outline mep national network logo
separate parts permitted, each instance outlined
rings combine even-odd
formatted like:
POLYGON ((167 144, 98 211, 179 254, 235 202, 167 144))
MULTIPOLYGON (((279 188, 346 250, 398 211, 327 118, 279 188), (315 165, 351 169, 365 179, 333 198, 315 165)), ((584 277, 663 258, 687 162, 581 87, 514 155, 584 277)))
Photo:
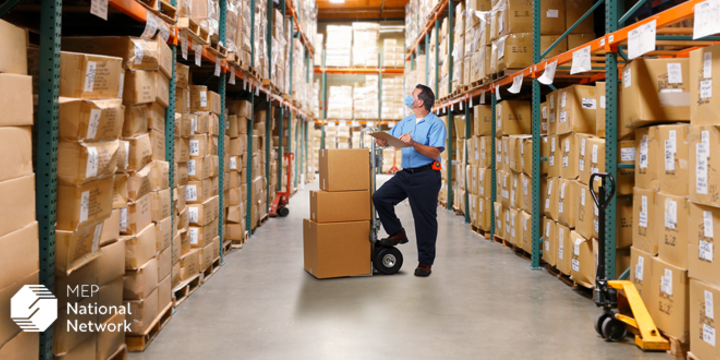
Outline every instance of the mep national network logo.
POLYGON ((24 285, 11 299, 11 317, 16 324, 25 332, 42 332, 49 328, 57 318, 58 314, 58 300, 44 285, 24 285))

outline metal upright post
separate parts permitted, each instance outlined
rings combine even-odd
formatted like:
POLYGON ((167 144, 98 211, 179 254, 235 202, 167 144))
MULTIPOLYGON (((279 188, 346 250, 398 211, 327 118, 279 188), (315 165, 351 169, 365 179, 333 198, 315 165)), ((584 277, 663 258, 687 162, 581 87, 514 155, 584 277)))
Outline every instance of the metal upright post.
MULTIPOLYGON (((165 112, 165 158, 169 165, 169 185, 172 189, 174 183, 175 159, 174 153, 175 131, 175 115, 176 93, 176 71, 177 45, 174 43, 169 46, 172 52, 172 63, 171 76, 169 84, 169 105, 165 112)), ((173 191, 170 191, 170 208, 174 212, 174 198, 173 191)), ((174 220, 172 215, 170 220, 173 230, 175 227, 174 220)), ((220 250, 221 258, 222 256, 222 247, 221 245, 220 250)), ((173 245, 171 241, 171 253, 173 245)))
MULTIPOLYGON (((224 163, 225 135, 226 129, 225 122, 226 82, 227 73, 223 70, 220 75, 218 92, 221 100, 221 112, 219 116, 219 130, 218 145, 219 167, 219 206, 218 233, 220 240, 220 246, 219 253, 222 264, 224 264, 223 244, 224 234, 224 192, 225 172, 224 163)), ((225 44, 226 40, 226 1, 220 1, 219 34, 219 41, 225 44)), ((171 85, 172 90, 174 93, 174 85, 171 85)), ((230 76, 235 76, 231 72, 230 76)), ((215 61, 223 61, 219 59, 215 61)), ((174 130, 173 132, 169 134, 174 134, 174 130)))
MULTIPOLYGON (((60 49, 62 10, 62 0, 49 0, 40 2, 40 51, 38 107, 37 123, 35 127, 36 135, 35 143, 36 147, 35 172, 36 179, 35 194, 36 218, 38 222, 39 248, 39 282, 46 287, 49 291, 54 292, 55 258, 55 233, 56 211, 58 130, 60 49)), ((39 360, 53 360, 52 348, 53 344, 53 328, 51 325, 47 330, 39 334, 39 360)))
POLYGON ((440 54, 439 47, 439 31, 440 33, 439 24, 439 20, 436 16, 435 23, 435 80, 434 89, 436 97, 438 96, 439 92, 439 52, 440 54))
MULTIPOLYGON (((531 240, 532 247, 530 268, 535 270, 540 269, 541 223, 540 201, 541 169, 540 162, 541 153, 540 149, 541 143, 541 103, 540 84, 536 78, 532 78, 532 114, 531 118, 532 122, 532 169, 533 173, 532 186, 532 204, 533 208, 531 220, 532 235, 531 240)), ((533 63, 536 64, 541 61, 541 0, 533 0, 533 63)))
MULTIPOLYGON (((272 141, 271 130, 273 118, 272 113, 273 108, 269 96, 266 107, 265 140, 265 155, 266 199, 266 205, 270 204, 271 195, 270 194, 270 156, 272 145, 272 141)), ((268 78, 272 80, 272 40, 273 20, 274 16, 273 12, 274 8, 273 7, 274 1, 267 1, 267 7, 266 11, 267 15, 266 38, 268 73, 268 78)), ((268 90, 269 93, 273 93, 272 84, 268 90)))
MULTIPOLYGON (((300 124, 299 123, 300 122, 298 114, 295 114, 295 118, 293 118, 298 120, 298 123, 296 127, 295 125, 294 134, 294 140, 293 145, 295 148, 294 154, 295 152, 296 156, 300 154, 299 153, 300 148, 298 144, 298 136, 300 124)), ((297 176, 299 157, 296 157, 296 158, 293 165, 294 169, 293 184, 294 186, 293 191, 297 186, 297 176)))
MULTIPOLYGON (((251 108, 250 119, 248 119, 247 128, 247 154, 246 177, 247 192, 246 199, 246 230, 248 233, 248 238, 252 236, 251 228, 252 230, 252 188, 253 180, 252 176, 253 162, 253 139, 252 134, 254 122, 254 108, 255 102, 253 89, 250 86, 250 100, 251 108)), ((254 55, 255 49, 255 33, 254 29, 255 19, 255 0, 250 0, 250 13, 251 17, 250 36, 251 51, 250 58, 251 67, 255 68, 255 59, 254 55)))
MULTIPOLYGON (((497 123, 496 116, 497 96, 493 90, 491 93, 491 119, 492 117, 491 126, 491 192, 490 194, 491 202, 490 206, 491 210, 491 236, 490 241, 493 241, 493 238, 496 232, 496 217, 498 216, 495 212, 495 203, 497 200, 497 160, 496 155, 498 150, 496 145, 497 137, 496 139, 497 123)), ((539 174, 539 172, 534 174, 539 174)))
POLYGON ((429 50, 429 44, 430 34, 426 32, 425 37, 425 70, 425 85, 427 86, 431 85, 429 83, 429 75, 430 71, 429 66, 429 59, 430 55, 429 50))
MULTIPOLYGON (((379 71, 378 74, 378 129, 380 125, 379 122, 382 121, 382 71, 379 71)), ((379 64, 382 69, 382 58, 380 53, 379 56, 379 64)))
MULTIPOLYGON (((465 105, 465 130, 464 128, 465 136, 465 140, 466 144, 470 140, 471 136, 471 121, 472 117, 471 113, 470 102, 468 101, 465 105)), ((469 192, 467 186, 467 181, 468 177, 467 170, 467 166, 463 170, 465 174, 465 192, 464 199, 465 205, 464 207, 465 223, 470 223, 471 217, 470 218, 469 196, 469 192)), ((464 158, 465 164, 467 164, 469 156, 466 150, 465 152, 464 158)))
MULTIPOLYGON (((327 110, 328 106, 327 95, 327 74, 325 70, 326 64, 326 51, 324 48, 322 51, 322 103, 321 101, 322 107, 320 110, 322 120, 326 120, 327 118, 327 110)), ((326 126, 325 121, 322 121, 321 124, 321 149, 325 149, 326 126)))
MULTIPOLYGON (((617 180, 617 121, 618 99, 618 74, 616 46, 612 46, 610 51, 605 53, 606 71, 606 111, 605 124, 606 128, 605 141, 605 171, 617 180)), ((616 279, 616 228, 617 224, 616 211, 616 199, 614 195, 605 211, 605 275, 607 279, 616 279)), ((607 34, 618 30, 618 16, 621 1, 615 0, 605 0, 605 28, 607 34)))
MULTIPOLYGON (((447 204, 446 209, 452 209, 453 200, 452 175, 453 146, 452 135, 454 130, 453 125, 452 113, 450 109, 448 109, 447 122, 447 144, 446 148, 448 161, 447 162, 447 204)), ((449 39, 448 37, 449 54, 452 54, 453 50, 454 34, 453 19, 454 7, 451 1, 448 6, 448 31, 449 39)), ((448 94, 452 94, 452 83, 453 63, 452 58, 448 58, 449 71, 448 94)))
POLYGON ((277 180, 278 181, 276 191, 282 191, 282 171, 284 164, 284 148, 283 146, 285 110, 283 107, 280 107, 278 126, 278 132, 279 136, 277 151, 278 165, 277 173, 278 177, 277 180))

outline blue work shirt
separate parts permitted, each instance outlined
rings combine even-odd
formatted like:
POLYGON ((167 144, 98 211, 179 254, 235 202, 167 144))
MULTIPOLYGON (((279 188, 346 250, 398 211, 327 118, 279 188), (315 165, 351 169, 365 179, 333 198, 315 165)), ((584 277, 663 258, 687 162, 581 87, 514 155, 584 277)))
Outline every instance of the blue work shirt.
MULTIPOLYGON (((430 111, 425 118, 416 123, 416 115, 414 114, 406 117, 394 126, 388 133, 398 138, 404 134, 412 132, 411 135, 414 141, 423 145, 439 148, 441 152, 444 151, 447 135, 447 131, 445 125, 441 119, 430 111)), ((422 154, 412 147, 402 148, 402 168, 415 168, 424 166, 430 164, 435 160, 440 160, 440 157, 433 159, 422 154)))

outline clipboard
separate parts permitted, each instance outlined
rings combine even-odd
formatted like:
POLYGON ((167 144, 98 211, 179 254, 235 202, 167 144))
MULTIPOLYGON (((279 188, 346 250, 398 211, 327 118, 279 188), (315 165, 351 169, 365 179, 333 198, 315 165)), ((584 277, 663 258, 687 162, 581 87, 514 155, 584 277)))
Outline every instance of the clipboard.
POLYGON ((388 145, 392 146, 396 148, 402 148, 411 147, 411 145, 400 140, 400 139, 393 136, 386 132, 373 132, 368 134, 375 138, 387 141, 388 145))

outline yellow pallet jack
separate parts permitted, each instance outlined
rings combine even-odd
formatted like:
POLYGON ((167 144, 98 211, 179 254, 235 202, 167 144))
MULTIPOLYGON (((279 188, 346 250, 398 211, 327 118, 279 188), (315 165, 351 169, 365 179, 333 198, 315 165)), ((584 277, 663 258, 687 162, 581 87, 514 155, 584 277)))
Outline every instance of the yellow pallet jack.
POLYGON ((628 333, 628 326, 635 337, 635 344, 644 351, 662 351, 670 349, 670 344, 668 340, 662 337, 635 286, 632 282, 625 280, 608 280, 605 273, 605 211, 614 195, 616 190, 615 179, 609 173, 593 173, 590 178, 589 185, 591 195, 599 211, 598 242, 598 253, 596 279, 596 286, 594 292, 594 299, 597 306, 602 307, 604 311, 595 319, 595 329, 600 336, 611 342, 618 342, 624 339, 628 333), (596 179, 601 181, 596 195, 593 185, 596 179))

